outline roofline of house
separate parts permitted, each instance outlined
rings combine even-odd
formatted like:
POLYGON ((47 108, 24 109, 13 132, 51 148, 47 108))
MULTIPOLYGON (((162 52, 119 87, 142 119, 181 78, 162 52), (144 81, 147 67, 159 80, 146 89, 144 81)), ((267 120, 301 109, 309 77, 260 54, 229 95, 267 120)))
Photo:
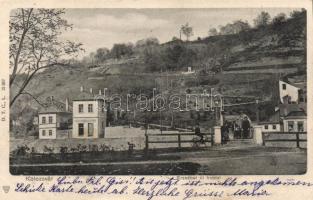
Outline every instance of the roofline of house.
POLYGON ((103 101, 103 99, 74 99, 71 101, 103 101))
MULTIPOLYGON (((289 81, 281 80, 280 78, 280 81, 288 84, 294 87, 295 87, 300 90, 304 90, 302 88, 296 85, 297 84, 289 81)), ((303 83, 307 83, 305 80, 303 83)))
POLYGON ((266 124, 280 124, 280 122, 278 121, 270 122, 272 121, 266 121, 262 122, 257 123, 261 125, 266 124))
POLYGON ((307 119, 307 116, 286 116, 284 119, 284 120, 287 119, 307 119))
POLYGON ((40 112, 37 114, 72 114, 72 112, 60 111, 61 112, 56 111, 52 112, 54 111, 50 112, 48 111, 46 112, 40 112))

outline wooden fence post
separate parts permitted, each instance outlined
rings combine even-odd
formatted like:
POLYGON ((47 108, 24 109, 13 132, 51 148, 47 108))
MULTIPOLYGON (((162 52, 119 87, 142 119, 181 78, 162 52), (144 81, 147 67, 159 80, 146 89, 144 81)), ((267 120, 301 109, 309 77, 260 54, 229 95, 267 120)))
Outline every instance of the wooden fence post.
POLYGON ((300 148, 300 141, 299 136, 299 132, 296 132, 296 138, 297 148, 300 148))
POLYGON ((178 148, 181 148, 181 136, 182 135, 178 134, 178 148))
POLYGON ((145 136, 145 149, 148 150, 149 146, 149 141, 147 133, 145 136))

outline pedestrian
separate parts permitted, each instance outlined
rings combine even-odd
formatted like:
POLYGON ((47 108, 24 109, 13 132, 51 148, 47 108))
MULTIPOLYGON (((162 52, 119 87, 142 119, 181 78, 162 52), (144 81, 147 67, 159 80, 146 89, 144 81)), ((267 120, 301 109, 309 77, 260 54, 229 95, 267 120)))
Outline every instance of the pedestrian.
POLYGON ((128 156, 131 157, 133 153, 135 145, 132 143, 128 142, 127 145, 128 143, 128 156))
POLYGON ((240 139, 240 129, 239 125, 235 122, 234 123, 234 136, 236 139, 240 139))
POLYGON ((247 117, 248 116, 245 116, 243 121, 242 122, 242 128, 243 134, 243 138, 246 139, 249 137, 250 127, 250 123, 247 117))
POLYGON ((225 124, 221 127, 222 137, 222 144, 226 144, 228 140, 228 128, 226 124, 225 124))
POLYGON ((195 129, 195 136, 196 134, 199 138, 200 136, 200 142, 203 143, 204 143, 204 138, 202 137, 204 137, 200 130, 199 124, 197 122, 195 129))

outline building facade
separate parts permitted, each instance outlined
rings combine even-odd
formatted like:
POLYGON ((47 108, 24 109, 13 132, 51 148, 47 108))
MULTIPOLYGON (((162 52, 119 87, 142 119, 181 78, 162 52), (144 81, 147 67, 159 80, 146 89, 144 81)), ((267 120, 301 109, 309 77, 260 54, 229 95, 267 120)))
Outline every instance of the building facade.
POLYGON ((279 81, 279 85, 280 99, 281 103, 298 103, 299 99, 299 90, 301 89, 289 83, 285 82, 281 80, 279 81))
POLYGON ((99 99, 89 98, 93 95, 88 95, 84 98, 80 98, 73 101, 73 127, 72 138, 104 138, 105 134, 106 120, 106 111, 104 99, 99 99))
POLYGON ((65 134, 64 130, 68 130, 70 128, 72 121, 72 113, 68 112, 53 112, 45 111, 47 112, 43 112, 39 113, 38 119, 39 123, 39 139, 54 139, 59 138, 70 137, 67 135, 63 135, 65 134))
POLYGON ((284 131, 289 132, 306 132, 307 130, 307 117, 305 112, 303 111, 292 111, 283 119, 284 131))
POLYGON ((262 132, 278 132, 282 131, 281 124, 278 122, 262 122, 258 124, 262 126, 262 132))

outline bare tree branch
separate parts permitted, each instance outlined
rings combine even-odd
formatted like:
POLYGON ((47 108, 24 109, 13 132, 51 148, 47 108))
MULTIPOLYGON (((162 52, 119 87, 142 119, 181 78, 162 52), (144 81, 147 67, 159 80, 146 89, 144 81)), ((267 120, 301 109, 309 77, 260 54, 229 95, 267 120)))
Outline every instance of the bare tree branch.
POLYGON ((66 58, 68 59, 74 55, 82 49, 80 43, 77 44, 70 41, 63 42, 58 40, 63 31, 73 27, 65 20, 61 18, 64 13, 64 9, 18 9, 13 13, 14 17, 10 19, 10 67, 12 67, 12 72, 10 78, 10 87, 16 80, 17 75, 24 72, 27 72, 24 80, 17 80, 22 83, 16 93, 11 95, 10 107, 23 92, 29 83, 34 77, 36 73, 47 68, 55 66, 67 66, 70 64, 61 59, 66 58))

